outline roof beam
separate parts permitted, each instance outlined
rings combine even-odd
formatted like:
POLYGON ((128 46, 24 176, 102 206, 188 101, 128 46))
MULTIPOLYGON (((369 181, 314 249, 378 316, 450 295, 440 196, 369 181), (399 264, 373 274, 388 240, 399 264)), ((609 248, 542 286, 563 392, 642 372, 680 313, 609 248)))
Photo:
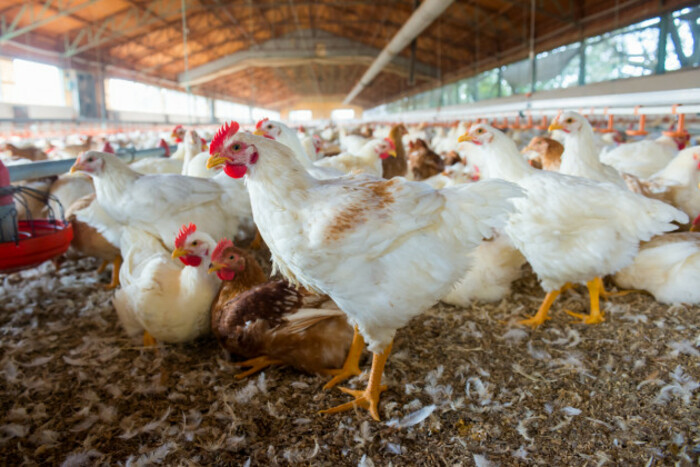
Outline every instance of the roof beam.
POLYGON ((50 23, 63 17, 70 16, 74 13, 87 7, 99 1, 100 0, 88 0, 82 3, 66 1, 56 0, 46 0, 38 13, 35 13, 34 3, 24 3, 8 27, 4 14, 0 20, 0 43, 10 40, 50 23), (25 16, 31 21, 24 27, 18 28, 18 25, 25 16))
MULTIPOLYGON (((227 75, 235 73, 250 66, 274 67, 276 63, 281 63, 285 66, 302 61, 308 62, 313 61, 320 63, 342 60, 356 60, 365 57, 374 57, 379 53, 378 49, 343 38, 326 33, 318 35, 321 31, 316 31, 317 35, 312 41, 325 44, 325 52, 317 51, 315 47, 304 48, 300 50, 296 41, 303 41, 305 35, 312 36, 313 32, 309 30, 305 30, 297 34, 268 41, 255 48, 241 51, 192 69, 188 73, 186 78, 183 73, 179 75, 178 80, 181 85, 199 85, 227 75)), ((424 63, 417 63, 417 70, 419 74, 429 79, 437 79, 439 74, 436 68, 424 63)), ((408 59, 401 57, 396 57, 391 62, 396 66, 408 69, 408 59)))
MULTIPOLYGON (((110 16, 97 23, 92 24, 80 29, 72 39, 67 37, 66 40, 64 56, 68 58, 123 36, 171 17, 181 12, 181 0, 154 0, 140 7, 132 7, 110 16)), ((193 13, 203 7, 193 7, 193 13)))

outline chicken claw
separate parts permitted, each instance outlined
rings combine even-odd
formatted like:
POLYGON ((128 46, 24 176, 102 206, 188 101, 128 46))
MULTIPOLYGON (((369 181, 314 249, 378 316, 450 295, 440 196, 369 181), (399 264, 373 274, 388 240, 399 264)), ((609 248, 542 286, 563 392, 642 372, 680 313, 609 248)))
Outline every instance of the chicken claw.
POLYGON ((550 292, 548 292, 544 300, 540 306, 537 312, 533 317, 523 320, 519 321, 520 324, 526 325, 531 327, 534 329, 543 324, 546 320, 550 319, 548 315, 549 310, 556 299, 563 289, 565 291, 566 285, 564 288, 550 292))
POLYGON ((322 387, 325 390, 332 388, 341 382, 353 376, 361 375, 361 371, 359 367, 359 362, 365 343, 357 327, 355 327, 352 343, 345 361, 343 367, 339 369, 334 369, 324 370, 323 373, 328 375, 332 375, 334 377, 322 387))
POLYGON ((355 400, 332 408, 320 411, 320 413, 329 414, 342 412, 350 410, 358 406, 369 410, 370 414, 374 420, 379 421, 378 405, 381 392, 385 391, 388 387, 380 384, 386 361, 391 350, 391 344, 380 354, 374 353, 368 386, 365 390, 354 390, 346 388, 340 388, 342 391, 355 397, 355 400))
POLYGON ((588 315, 572 312, 567 310, 566 313, 580 320, 584 324, 597 324, 605 321, 604 314, 600 311, 599 300, 601 294, 601 290, 604 290, 602 281, 599 277, 587 282, 590 299, 590 314, 588 315))
POLYGON ((234 363, 236 366, 243 367, 251 367, 247 370, 242 372, 235 375, 235 379, 242 379, 247 377, 269 366, 284 363, 280 360, 271 359, 266 356, 261 356, 254 358, 241 362, 234 363))
POLYGON ((113 263, 112 278, 111 283, 105 286, 106 290, 111 290, 117 288, 120 284, 119 277, 119 273, 122 262, 122 258, 120 254, 114 259, 113 263))

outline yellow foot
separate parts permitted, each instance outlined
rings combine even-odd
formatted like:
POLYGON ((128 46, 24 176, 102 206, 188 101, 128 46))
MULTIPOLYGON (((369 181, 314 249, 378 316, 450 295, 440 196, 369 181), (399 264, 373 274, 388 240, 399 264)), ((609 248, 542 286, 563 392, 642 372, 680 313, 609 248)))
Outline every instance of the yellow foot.
POLYGON ((100 274, 105 271, 106 268, 109 263, 107 260, 103 260, 97 270, 97 274, 100 274))
POLYGON ((360 375, 361 371, 359 367, 359 363, 364 346, 364 340, 356 326, 355 328, 353 338, 348 354, 342 368, 325 370, 322 373, 334 376, 329 382, 324 385, 323 389, 326 390, 332 388, 341 382, 354 376, 360 375))
POLYGON ((111 283, 105 286, 105 289, 110 290, 117 288, 120 284, 119 277, 119 273, 122 262, 122 258, 119 254, 113 262, 112 278, 111 283))
POLYGON ((147 331, 144 331, 143 339, 143 343, 144 347, 152 347, 157 346, 157 342, 155 338, 147 331))
POLYGON ((566 313, 575 318, 579 319, 578 323, 579 322, 583 324, 597 324, 601 323, 605 321, 604 315, 602 313, 590 314, 585 314, 577 313, 567 310, 565 310, 566 313))
POLYGON ((594 280, 599 288, 599 294, 603 299, 607 299, 613 297, 618 297, 627 295, 631 293, 645 293, 645 291, 643 290, 634 289, 620 290, 616 292, 611 292, 606 290, 602 278, 594 278, 594 280))
POLYGON ((269 366, 284 363, 280 360, 271 359, 266 356, 262 356, 247 360, 243 362, 239 362, 235 363, 236 366, 243 367, 251 367, 247 370, 242 372, 235 375, 235 379, 242 379, 247 377, 269 366))
POLYGON ((324 374, 333 376, 333 378, 324 385, 323 388, 325 390, 332 388, 341 382, 346 380, 354 376, 357 376, 361 374, 359 367, 355 361, 354 366, 350 364, 350 366, 347 361, 343 368, 339 369, 332 369, 322 370, 323 375, 324 374))
POLYGON ((387 385, 382 385, 372 392, 369 387, 364 390, 355 390, 342 387, 338 388, 345 393, 355 397, 355 400, 329 409, 322 410, 318 413, 329 414, 344 412, 359 407, 364 408, 369 410, 370 414, 374 420, 379 421, 378 406, 380 394, 387 389, 387 385))
POLYGON ((545 323, 546 321, 552 319, 548 316, 542 317, 538 317, 538 314, 527 319, 522 320, 518 321, 518 323, 524 325, 529 326, 533 329, 534 329, 541 325, 545 323))
POLYGON ((546 320, 550 319, 548 315, 549 310, 555 300, 561 292, 561 290, 556 290, 551 292, 548 292, 544 300, 540 306, 537 313, 533 317, 523 320, 519 321, 520 324, 526 325, 531 327, 534 329, 539 326, 543 324, 546 320))

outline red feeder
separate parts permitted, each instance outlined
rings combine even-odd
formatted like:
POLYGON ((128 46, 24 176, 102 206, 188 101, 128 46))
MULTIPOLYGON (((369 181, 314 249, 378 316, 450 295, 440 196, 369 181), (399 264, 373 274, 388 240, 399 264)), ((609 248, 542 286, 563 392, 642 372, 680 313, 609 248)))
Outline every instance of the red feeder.
POLYGON ((18 222, 18 229, 19 239, 17 243, 12 241, 0 243, 0 272, 5 273, 13 272, 34 267, 63 253, 69 248, 73 235, 72 225, 56 220, 38 219, 36 220, 26 220, 18 222))

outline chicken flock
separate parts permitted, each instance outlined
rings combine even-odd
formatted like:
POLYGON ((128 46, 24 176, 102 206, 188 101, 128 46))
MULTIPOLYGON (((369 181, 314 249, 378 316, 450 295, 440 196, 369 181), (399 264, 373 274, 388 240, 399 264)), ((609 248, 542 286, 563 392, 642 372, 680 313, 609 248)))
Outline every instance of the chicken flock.
MULTIPOLYGON (((589 314, 567 312, 586 325, 605 322, 599 299, 628 291, 607 292, 603 280, 609 276, 620 289, 647 291, 662 303, 700 303, 700 166, 700 146, 682 148, 688 139, 666 136, 610 147, 581 114, 564 111, 549 126, 550 136, 535 134, 521 152, 518 147, 526 133, 508 134, 485 123, 445 126, 365 125, 352 132, 330 126, 313 132, 295 130, 278 121, 262 120, 247 132, 236 121, 225 124, 214 133, 176 127, 170 135, 149 135, 147 145, 168 147, 167 138, 179 145, 169 157, 144 159, 129 165, 113 153, 117 140, 96 143, 88 139, 50 151, 7 145, 4 161, 11 163, 78 156, 69 173, 50 180, 30 181, 52 196, 48 206, 60 200, 75 231, 70 253, 100 258, 103 268, 112 263, 113 305, 126 334, 143 339, 144 346, 187 342, 210 334, 230 353, 241 358, 241 379, 272 365, 288 365, 305 372, 327 375, 325 390, 361 373, 360 360, 365 346, 374 354, 365 390, 340 389, 353 398, 347 403, 321 411, 330 414, 363 407, 378 421, 382 377, 396 331, 440 300, 460 307, 474 301, 501 301, 528 262, 545 292, 539 309, 519 323, 535 328, 544 324, 557 297, 571 287, 586 286, 589 294, 589 314), (268 277, 259 259, 269 250, 273 273, 268 277)), ((41 205, 27 208, 33 217, 41 217, 41 205)))

